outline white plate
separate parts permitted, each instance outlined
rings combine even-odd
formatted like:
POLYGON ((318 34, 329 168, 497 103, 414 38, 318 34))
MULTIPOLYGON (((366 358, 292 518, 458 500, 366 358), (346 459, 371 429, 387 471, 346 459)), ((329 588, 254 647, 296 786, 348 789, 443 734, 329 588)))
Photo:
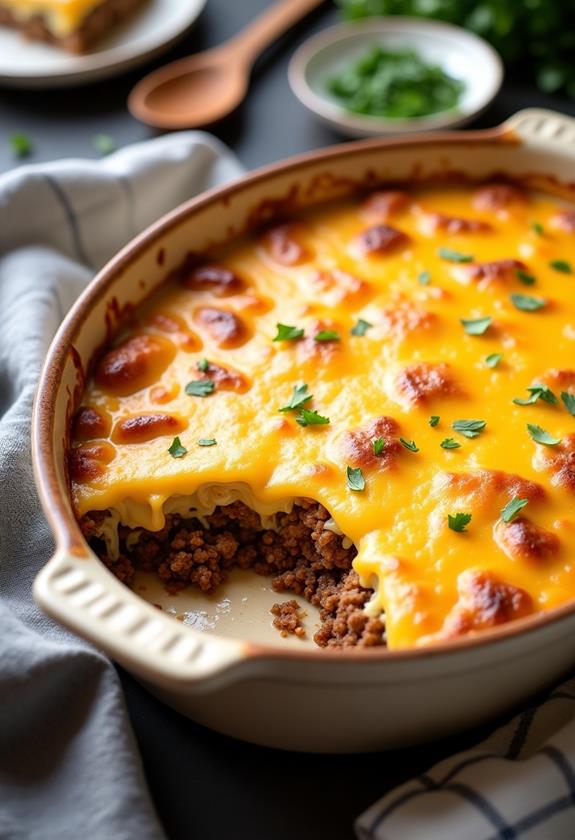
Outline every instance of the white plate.
POLYGON ((290 63, 289 78, 292 89, 301 102, 326 122, 348 136, 369 136, 428 130, 460 126, 470 121, 485 109, 497 93, 502 83, 503 69, 500 57, 485 41, 461 28, 434 21, 396 16, 370 19, 357 23, 347 23, 332 27, 307 40, 295 53, 290 63), (455 109, 424 117, 405 119, 392 119, 354 114, 344 109, 338 100, 326 89, 327 80, 364 55, 367 49, 376 43, 390 49, 412 48, 428 62, 439 65, 451 76, 462 80, 466 86, 459 106, 455 109))
POLYGON ((186 32, 199 15, 207 0, 148 0, 147 4, 130 16, 126 23, 114 29, 109 36, 101 40, 93 52, 82 56, 71 55, 53 46, 27 41, 16 31, 0 27, 0 84, 11 87, 32 88, 67 87, 109 77, 134 67, 167 48, 186 32))

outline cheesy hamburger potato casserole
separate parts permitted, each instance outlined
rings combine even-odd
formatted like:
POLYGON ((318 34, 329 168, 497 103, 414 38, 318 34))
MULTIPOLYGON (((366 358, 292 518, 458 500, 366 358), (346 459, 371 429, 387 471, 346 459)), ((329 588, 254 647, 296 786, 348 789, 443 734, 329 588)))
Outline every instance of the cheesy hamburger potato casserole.
MULTIPOLYGON (((234 566, 271 576, 276 592, 301 595, 319 608, 321 623, 314 638, 322 647, 387 645, 394 650, 453 639, 559 605, 575 597, 575 263, 571 257, 575 235, 575 211, 555 200, 504 182, 469 186, 453 185, 382 189, 360 199, 320 206, 204 256, 193 255, 133 316, 98 359, 74 422, 68 461, 75 510, 85 537, 113 573, 130 586, 138 569, 156 572, 171 593, 192 585, 211 593, 234 566)), ((304 633, 296 601, 275 604, 273 622, 283 632, 304 633)))

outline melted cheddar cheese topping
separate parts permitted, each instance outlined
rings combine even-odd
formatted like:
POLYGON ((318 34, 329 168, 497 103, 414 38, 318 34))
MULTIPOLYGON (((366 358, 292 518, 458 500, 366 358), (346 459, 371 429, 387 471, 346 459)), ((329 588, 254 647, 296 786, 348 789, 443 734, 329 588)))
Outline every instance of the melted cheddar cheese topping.
POLYGON ((49 29, 56 37, 66 37, 80 28, 85 19, 92 10, 101 4, 106 0, 2 0, 2 6, 10 11, 18 22, 24 23, 34 17, 41 16, 45 19, 49 29))
POLYGON ((358 547, 354 565, 364 585, 375 589, 369 612, 385 612, 389 648, 402 648, 463 635, 564 603, 575 596, 575 334, 575 263, 569 263, 575 239, 575 212, 555 200, 506 184, 473 188, 447 186, 375 193, 366 200, 318 207, 257 237, 233 244, 200 264, 190 266, 145 304, 100 362, 79 412, 70 463, 75 507, 79 517, 93 510, 110 510, 132 527, 161 528, 168 503, 214 485, 244 487, 254 507, 268 513, 304 496, 323 503, 340 530, 358 547), (277 341, 278 323, 298 330, 291 339, 277 341), (176 436, 187 453, 175 458, 167 451, 176 436), (519 509, 502 517, 501 510, 520 501, 519 509), (317 415, 330 420, 316 425, 317 415))

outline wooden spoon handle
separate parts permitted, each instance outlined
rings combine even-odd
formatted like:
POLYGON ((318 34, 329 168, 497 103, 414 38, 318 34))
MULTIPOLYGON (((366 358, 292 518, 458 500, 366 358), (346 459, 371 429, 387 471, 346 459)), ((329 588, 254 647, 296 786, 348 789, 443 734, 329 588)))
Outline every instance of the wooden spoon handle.
POLYGON ((239 58, 243 59, 247 64, 251 64, 265 48, 325 0, 279 0, 271 8, 264 12, 229 41, 226 46, 233 50, 239 58))

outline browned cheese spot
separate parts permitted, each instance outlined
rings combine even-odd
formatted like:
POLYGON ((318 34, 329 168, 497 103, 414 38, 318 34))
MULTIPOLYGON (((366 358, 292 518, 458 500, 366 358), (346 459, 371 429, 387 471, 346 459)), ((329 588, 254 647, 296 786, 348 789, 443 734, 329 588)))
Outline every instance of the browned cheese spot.
POLYGON ((571 393, 575 393, 575 370, 567 369, 548 369, 543 375, 535 379, 532 384, 539 384, 543 383, 553 390, 564 391, 571 393))
POLYGON ((555 534, 532 522, 522 517, 508 523, 499 520, 494 529, 494 539, 499 548, 511 559, 522 559, 536 561, 545 561, 557 554, 560 546, 559 539, 555 534))
POLYGON ((439 231, 454 235, 464 233, 486 233, 492 231, 492 226, 488 223, 482 220, 474 219, 469 219, 451 216, 438 212, 429 212, 425 211, 425 223, 431 232, 435 233, 439 231))
POLYGON ((475 191, 473 198, 473 204, 476 209, 483 211, 495 211, 507 208, 514 204, 522 204, 526 203, 526 196, 523 190, 517 186, 512 184, 498 183, 484 185, 475 191))
POLYGON ((363 257, 383 256, 396 251, 406 246, 410 242, 410 237, 403 232, 387 225, 383 224, 379 224, 366 228, 352 240, 351 247, 353 251, 363 257))
POLYGON ((244 322, 233 312, 212 307, 202 307, 195 311, 195 321, 216 343, 221 348, 228 349, 237 347, 245 343, 249 337, 249 332, 244 322))
POLYGON ((105 474, 107 465, 115 458, 116 451, 110 443, 106 442, 84 444, 69 450, 67 459, 70 478, 77 483, 85 483, 96 480, 105 474))
POLYGON ((470 280, 477 283, 479 288, 485 288, 493 282, 502 282, 509 283, 517 280, 517 271, 519 270, 527 272, 528 268, 524 262, 516 259, 502 259, 500 260, 473 264, 466 266, 459 267, 459 271, 463 272, 470 280))
POLYGON ((402 301, 397 304, 388 306, 383 309, 377 323, 381 325, 385 335, 401 340, 411 333, 417 331, 429 330, 437 320, 436 315, 418 307, 409 301, 402 301))
POLYGON ((316 341, 315 336, 322 331, 327 330, 334 330, 339 333, 338 326, 331 321, 315 319, 305 329, 305 337, 301 340, 294 342, 297 346, 297 352, 299 357, 303 362, 311 359, 320 360, 327 363, 338 353, 341 351, 341 341, 316 341))
POLYGON ((343 459, 353 467, 389 469, 403 450, 398 438, 400 429, 398 424, 394 418, 387 416, 381 416, 373 419, 365 428, 345 432, 342 436, 341 441, 343 459), (380 455, 374 455, 373 441, 380 438, 384 439, 384 447, 380 455))
POLYGON ((184 429, 186 424, 180 419, 172 415, 158 412, 128 416, 117 421, 113 431, 113 440, 120 444, 133 444, 145 442, 166 435, 176 435, 184 429))
POLYGON ((136 392, 158 380, 174 358, 176 349, 173 343, 167 339, 153 335, 139 335, 131 338, 106 353, 98 365, 95 378, 98 386, 109 393, 120 396, 126 396, 136 392))
POLYGON ((370 285, 368 282, 340 269, 336 268, 329 271, 320 271, 316 272, 312 279, 315 291, 322 293, 324 301, 331 305, 336 305, 343 302, 352 301, 362 298, 370 291, 370 285))
POLYGON ((407 209, 411 201, 409 194, 403 191, 397 190, 380 190, 372 193, 366 198, 362 204, 362 211, 366 217, 378 222, 386 222, 395 214, 407 209))
POLYGON ((262 236, 262 244, 267 253, 275 262, 285 266, 296 266, 308 261, 311 257, 309 250, 300 240, 301 226, 295 223, 284 223, 270 229, 262 236))
POLYGON ((245 287, 243 279, 230 269, 222 265, 211 263, 195 267, 185 274, 183 278, 183 282, 185 286, 193 291, 207 291, 219 297, 234 295, 243 291, 245 287))
POLYGON ((78 409, 75 417, 73 429, 73 435, 76 440, 83 441, 107 437, 111 427, 111 421, 108 414, 100 409, 90 406, 83 406, 78 409))
POLYGON ((400 402, 410 405, 422 405, 433 398, 455 396, 461 394, 461 390, 453 378, 449 366, 445 363, 417 363, 408 365, 398 372, 394 381, 394 389, 400 402))
POLYGON ((244 375, 232 369, 223 367, 213 362, 208 362, 207 370, 199 372, 196 367, 193 372, 196 378, 201 379, 208 379, 216 383, 218 390, 222 390, 242 392, 246 391, 249 386, 248 381, 244 375))
POLYGON ((550 226, 554 229, 566 233, 575 233, 575 211, 571 210, 562 211, 552 216, 550 220, 550 226))
POLYGON ((538 445, 532 460, 534 469, 551 473, 551 483, 556 486, 561 486, 571 491, 575 491, 575 432, 565 436, 559 445, 551 447, 538 445))
POLYGON ((437 489, 439 493, 444 489, 449 490, 451 498, 458 499, 460 503, 476 510, 487 507, 491 508, 494 514, 499 510, 510 500, 515 497, 528 499, 531 503, 545 499, 545 490, 541 485, 519 475, 498 470, 480 469, 473 472, 464 472, 456 473, 446 472, 439 475, 437 489))

